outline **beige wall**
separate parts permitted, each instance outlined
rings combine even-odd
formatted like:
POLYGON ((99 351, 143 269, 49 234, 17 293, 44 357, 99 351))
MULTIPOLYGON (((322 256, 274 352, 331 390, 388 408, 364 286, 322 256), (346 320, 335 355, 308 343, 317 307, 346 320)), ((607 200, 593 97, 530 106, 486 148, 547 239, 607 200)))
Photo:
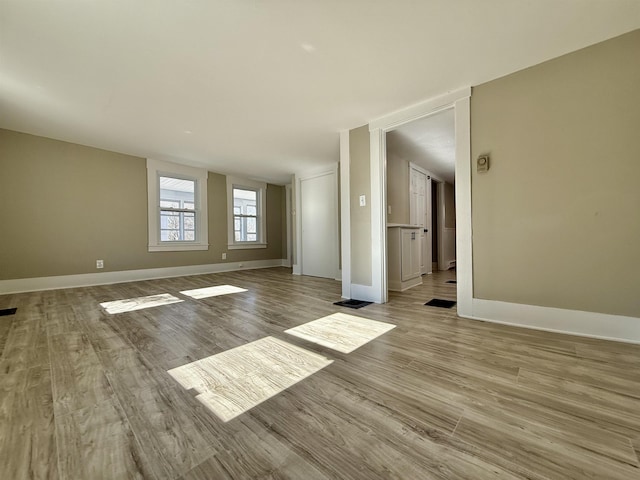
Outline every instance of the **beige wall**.
POLYGON ((474 88, 472 98, 472 162, 482 153, 491 153, 491 170, 485 174, 477 174, 473 167, 472 194, 474 293, 476 298, 640 317, 640 140, 640 34, 639 30, 474 88))
POLYGON ((349 137, 350 153, 350 192, 351 238, 351 283, 372 286, 371 253, 371 187, 370 164, 370 140, 369 127, 366 125, 350 131, 349 137), (362 194, 366 195, 366 207, 359 207, 359 198, 362 194))
POLYGON ((455 188, 452 184, 445 182, 444 185, 444 199, 445 213, 444 224, 445 228, 456 228, 456 220, 455 197, 455 188))
MULTIPOLYGON (((105 261, 104 271, 113 271, 217 263, 222 263, 221 254, 227 250, 226 180, 223 175, 210 173, 208 183, 209 237, 210 247, 208 251, 184 252, 147 252, 147 215, 146 163, 144 159, 93 148, 0 129, 0 224, 3 230, 0 236, 0 280, 97 272, 95 265, 97 258, 105 261)), ((267 249, 228 251, 227 262, 284 258, 287 238, 283 235, 284 187, 267 185, 267 249)))
MULTIPOLYGON (((409 162, 405 159, 397 155, 388 148, 387 151, 387 205, 391 207, 391 213, 387 215, 387 223, 408 224, 410 219, 409 212, 409 162)), ((390 140, 392 132, 386 135, 390 140)))

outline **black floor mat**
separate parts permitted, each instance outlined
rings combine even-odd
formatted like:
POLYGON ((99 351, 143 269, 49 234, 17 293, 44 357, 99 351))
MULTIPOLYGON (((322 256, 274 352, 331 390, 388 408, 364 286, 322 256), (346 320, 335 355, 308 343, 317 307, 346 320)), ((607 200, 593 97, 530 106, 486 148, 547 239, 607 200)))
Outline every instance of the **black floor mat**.
POLYGON ((448 280, 444 283, 453 284, 457 284, 457 281, 455 280, 448 280))
POLYGON ((7 309, 1 309, 0 312, 0 316, 4 316, 13 315, 16 313, 17 309, 18 308, 9 308, 7 309))
POLYGON ((348 299, 350 300, 338 301, 340 302, 335 302, 334 305, 337 305, 355 309, 358 309, 364 307, 373 303, 374 302, 360 301, 362 300, 348 299))
POLYGON ((455 301, 440 299, 433 299, 424 304, 430 306, 444 308, 452 308, 456 303, 455 301))

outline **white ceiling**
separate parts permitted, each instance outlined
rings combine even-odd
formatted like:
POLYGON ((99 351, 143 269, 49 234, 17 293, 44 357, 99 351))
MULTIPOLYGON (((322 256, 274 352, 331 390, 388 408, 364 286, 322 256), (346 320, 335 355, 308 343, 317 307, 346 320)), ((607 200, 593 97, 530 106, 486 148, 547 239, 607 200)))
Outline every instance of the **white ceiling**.
POLYGON ((425 169, 438 178, 453 184, 455 177, 455 121, 453 108, 403 125, 387 134, 387 150, 388 158, 399 157, 417 164, 425 169))
POLYGON ((329 0, 321 1, 287 0, 190 0, 65 1, 1 0, 0 5, 0 127, 146 157, 207 166, 210 170, 285 183, 291 173, 313 165, 338 161, 338 131, 363 125, 373 118, 451 90, 480 83, 640 27, 640 0, 329 0))

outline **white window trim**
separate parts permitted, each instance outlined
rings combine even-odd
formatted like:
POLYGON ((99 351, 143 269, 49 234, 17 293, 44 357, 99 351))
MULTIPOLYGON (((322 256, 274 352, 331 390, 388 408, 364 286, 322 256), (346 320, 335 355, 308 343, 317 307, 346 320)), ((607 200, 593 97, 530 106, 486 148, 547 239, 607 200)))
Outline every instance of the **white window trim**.
POLYGON ((265 183, 232 176, 226 176, 227 190, 227 208, 228 230, 228 249, 232 250, 237 249, 252 249, 267 248, 266 227, 266 192, 267 184, 265 183), (258 191, 258 240, 255 242, 236 242, 234 234, 233 190, 234 187, 239 188, 245 188, 258 191))
POLYGON ((196 168, 168 162, 151 159, 147 159, 148 222, 148 252, 208 250, 209 245, 208 240, 207 184, 208 173, 206 169, 196 168), (161 241, 159 215, 160 217, 159 179, 160 175, 192 180, 196 182, 195 194, 196 212, 196 239, 192 241, 161 241))

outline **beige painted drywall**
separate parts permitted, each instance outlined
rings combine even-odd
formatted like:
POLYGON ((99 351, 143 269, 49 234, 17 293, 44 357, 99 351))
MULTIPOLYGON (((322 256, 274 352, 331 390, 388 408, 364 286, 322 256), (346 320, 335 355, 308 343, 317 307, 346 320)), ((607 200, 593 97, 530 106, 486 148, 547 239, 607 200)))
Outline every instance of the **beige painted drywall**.
POLYGON ((474 296, 478 298, 636 317, 640 315, 640 29, 630 33, 473 88, 472 103, 472 196, 474 296), (474 160, 482 153, 492 155, 489 173, 477 174, 474 160))
POLYGON ((445 228, 455 228, 456 226, 455 194, 455 188, 452 184, 445 182, 444 185, 444 203, 445 209, 444 224, 445 228))
POLYGON ((350 165, 350 204, 351 226, 351 283, 368 286, 372 285, 371 254, 371 187, 370 164, 370 140, 369 127, 366 125, 349 131, 350 165), (366 207, 359 206, 359 197, 364 194, 366 198, 366 207))
POLYGON ((221 254, 227 252, 227 262, 283 258, 283 241, 286 249, 286 238, 283 234, 284 187, 267 185, 267 231, 268 249, 227 251, 226 182, 223 175, 210 173, 208 181, 209 251, 148 253, 147 218, 146 164, 144 159, 93 148, 0 129, 0 225, 3 231, 0 235, 0 280, 99 272, 95 267, 95 260, 104 259, 106 271, 114 271, 216 263, 222 263, 221 254))
MULTIPOLYGON (((387 205, 391 208, 391 213, 387 213, 387 223, 408 224, 410 219, 409 210, 409 162, 405 159, 395 154, 391 149, 387 148, 387 205)), ((389 140, 394 132, 389 132, 386 136, 389 140)))

